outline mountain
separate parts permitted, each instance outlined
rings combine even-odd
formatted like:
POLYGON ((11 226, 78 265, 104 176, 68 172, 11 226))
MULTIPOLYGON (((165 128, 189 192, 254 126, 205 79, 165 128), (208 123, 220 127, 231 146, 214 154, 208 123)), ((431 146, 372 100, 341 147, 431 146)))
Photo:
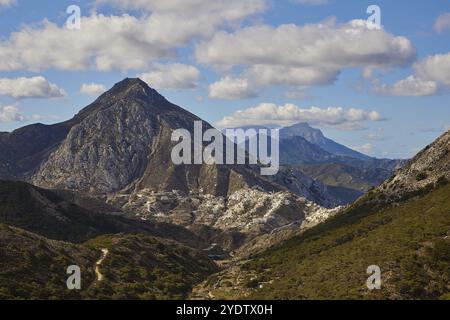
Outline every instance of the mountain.
POLYGON ((347 204, 354 201, 370 189, 377 186, 393 175, 394 171, 405 165, 406 161, 401 160, 379 159, 373 158, 348 148, 325 137, 319 129, 314 129, 306 123, 300 123, 289 127, 280 129, 280 149, 281 163, 291 171, 297 170, 314 179, 323 183, 327 188, 328 192, 342 204, 347 204))
MULTIPOLYGON (((223 237, 245 238, 251 233, 266 232, 283 224, 299 220, 316 207, 311 202, 330 208, 340 205, 341 201, 329 193, 324 185, 300 173, 292 175, 286 171, 275 177, 264 177, 260 175, 260 166, 238 165, 175 165, 171 159, 172 148, 177 144, 170 139, 174 130, 184 129, 193 134, 195 121, 202 121, 198 117, 171 103, 140 79, 124 79, 68 121, 50 126, 40 125, 29 126, 2 135, 1 153, 5 158, 0 160, 0 172, 5 180, 22 180, 44 189, 51 189, 56 194, 85 209, 124 214, 155 222, 181 225, 197 230, 200 225, 218 229, 227 234, 223 237), (236 210, 245 215, 249 221, 240 220, 241 224, 226 225, 222 219, 236 210), (243 190, 257 198, 248 200, 249 207, 241 208, 232 204, 235 199, 243 199, 243 190), (281 205, 266 196, 275 193, 289 205, 281 205), (22 164, 11 168, 10 163, 22 164), (294 182, 284 186, 285 180, 294 182), (296 210, 297 215, 288 213, 296 210), (295 194, 293 199, 288 191, 295 194), (262 204, 259 199, 266 199, 262 204)), ((203 132, 213 128, 207 122, 203 122, 203 132)))
POLYGON ((311 143, 332 154, 340 156, 349 157, 361 160, 369 160, 370 157, 361 153, 351 149, 332 140, 325 137, 321 130, 312 128, 309 124, 305 123, 299 123, 292 126, 283 128, 280 131, 280 140, 288 140, 294 137, 301 137, 311 143))
MULTIPOLYGON (((118 191, 128 187, 147 188, 158 190, 179 190, 186 192, 203 188, 214 194, 225 195, 245 185, 259 185, 272 190, 276 187, 254 174, 251 170, 227 166, 174 166, 170 160, 170 147, 175 144, 170 140, 172 131, 183 128, 193 133, 194 121, 202 121, 198 117, 169 102, 161 95, 139 79, 125 79, 110 90, 102 95, 93 103, 79 112, 76 116, 68 121, 53 125, 38 124, 24 127, 9 133, 0 133, 0 178, 6 180, 23 180, 46 188, 61 189, 104 193, 118 191)), ((203 122, 204 130, 212 128, 208 123, 203 122)))
POLYGON ((194 289, 193 296, 202 297, 206 294, 217 299, 234 299, 238 298, 253 299, 450 299, 450 293, 450 182, 450 130, 421 152, 406 166, 388 180, 330 219, 266 250, 246 257, 243 261, 238 260, 226 270, 212 276, 194 289), (381 290, 368 290, 366 282, 370 274, 366 273, 367 267, 377 265, 381 270, 381 290))
MULTIPOLYGON (((280 164, 282 165, 281 175, 303 175, 313 179, 318 184, 322 183, 322 188, 326 190, 326 196, 336 204, 343 205, 348 204, 354 201, 370 189, 377 186, 393 175, 394 171, 405 165, 407 161, 403 160, 378 159, 362 154, 325 137, 321 130, 313 128, 306 123, 300 123, 289 127, 279 128, 268 126, 242 127, 243 130, 252 129, 279 129, 280 164)), ((288 183, 287 187, 290 191, 295 192, 288 183)), ((268 138, 259 134, 259 138, 268 138)), ((327 206, 324 202, 317 203, 327 206)))
POLYGON ((10 133, 4 132, 0 133, 0 178, 11 180, 23 180, 33 174, 51 151, 55 149, 67 135, 73 123, 69 121, 54 125, 35 124, 18 129, 10 133))
MULTIPOLYGON (((201 231, 213 230, 207 240, 214 240, 218 247, 228 251, 235 249, 259 235, 292 223, 300 223, 322 206, 332 208, 343 203, 331 194, 325 186, 301 173, 282 172, 274 177, 261 177, 260 166, 236 165, 175 165, 171 158, 171 149, 177 144, 170 139, 174 130, 185 129, 193 135, 195 121, 202 121, 198 117, 171 103, 140 79, 124 79, 68 121, 50 126, 36 125, 25 127, 4 135, 0 151, 7 159, 1 163, 5 169, 4 179, 24 181, 38 187, 18 183, 12 186, 12 190, 20 189, 16 195, 5 194, 15 201, 4 201, 4 205, 10 208, 14 220, 4 222, 57 240, 80 241, 106 233, 116 233, 133 230, 151 229, 150 235, 160 235, 155 228, 165 230, 169 236, 176 237, 181 232, 175 225, 192 230, 193 238, 203 242, 201 231), (35 213, 20 220, 25 210, 35 213), (118 219, 124 215, 133 219, 122 222, 118 219), (8 162, 25 164, 11 168, 8 162), (136 225, 136 221, 148 223, 136 225), (21 205, 19 197, 25 198, 21 205)), ((207 123, 203 122, 203 131, 213 128, 207 123)))
MULTIPOLYGON (((92 104, 81 111, 70 122, 76 124, 71 127, 66 137, 40 165, 39 169, 29 178, 32 183, 46 188, 63 189, 103 193, 114 192, 129 188, 138 190, 147 189, 158 191, 178 190, 187 194, 192 191, 205 190, 214 195, 225 196, 245 186, 258 185, 271 191, 278 189, 248 169, 240 166, 175 165, 171 160, 171 149, 177 144, 171 141, 171 135, 174 130, 185 129, 193 134, 195 121, 202 121, 198 117, 171 103, 145 83, 139 79, 126 79, 101 96, 92 104)), ((207 123, 203 122, 203 131, 213 128, 207 123)))
POLYGON ((283 165, 312 164, 327 163, 333 162, 341 160, 341 158, 337 156, 326 151, 320 147, 308 141, 304 138, 300 136, 293 136, 288 138, 280 139, 280 163, 283 165))

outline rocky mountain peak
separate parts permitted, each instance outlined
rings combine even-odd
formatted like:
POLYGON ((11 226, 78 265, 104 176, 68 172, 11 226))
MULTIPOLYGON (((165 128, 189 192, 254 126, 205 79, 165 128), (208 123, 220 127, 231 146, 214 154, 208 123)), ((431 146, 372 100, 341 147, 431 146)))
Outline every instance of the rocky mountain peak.
POLYGON ((161 112, 174 110, 177 107, 173 105, 154 89, 148 86, 148 84, 138 78, 127 78, 117 83, 109 90, 104 93, 95 101, 90 105, 83 109, 74 117, 73 121, 76 123, 80 122, 90 115, 116 106, 121 103, 124 107, 130 107, 137 104, 141 105, 147 109, 151 109, 155 112, 161 111, 161 112))
POLYGON ((298 136, 302 137, 309 142, 315 144, 321 145, 325 144, 325 137, 321 130, 313 128, 307 123, 299 123, 292 126, 281 129, 280 135, 281 139, 287 139, 298 136))
POLYGON ((151 98, 158 97, 162 97, 157 91, 153 89, 145 82, 138 78, 125 78, 125 79, 115 84, 106 94, 106 96, 112 96, 110 95, 127 97, 128 96, 132 97, 141 96, 145 96, 151 98))

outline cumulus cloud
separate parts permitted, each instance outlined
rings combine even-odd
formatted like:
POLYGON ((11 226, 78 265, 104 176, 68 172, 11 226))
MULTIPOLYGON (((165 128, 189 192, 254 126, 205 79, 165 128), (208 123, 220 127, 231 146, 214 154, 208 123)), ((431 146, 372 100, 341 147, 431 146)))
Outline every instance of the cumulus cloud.
POLYGON ((327 127, 333 127, 343 129, 358 129, 362 127, 362 122, 369 121, 381 121, 385 119, 377 111, 367 111, 360 109, 353 108, 345 109, 341 107, 318 108, 320 107, 301 108, 293 104, 286 104, 281 106, 271 103, 264 103, 254 107, 238 111, 229 116, 224 118, 217 122, 218 126, 224 128, 238 127, 252 125, 274 125, 287 126, 302 122, 307 122, 312 125, 327 127))
POLYGON ((65 91, 61 89, 55 84, 48 82, 44 77, 40 76, 28 78, 25 77, 13 78, 0 78, 0 95, 4 95, 9 96, 15 99, 34 98, 55 98, 67 96, 66 95, 65 91))
POLYGON ((441 54, 430 56, 418 62, 413 66, 414 74, 391 85, 383 85, 375 87, 374 91, 381 94, 403 96, 426 96, 433 95, 450 88, 450 53, 446 54, 441 54))
POLYGON ((411 75, 405 79, 401 80, 397 82, 392 85, 388 85, 384 84, 378 87, 373 88, 375 92, 383 95, 404 96, 427 96, 436 94, 438 90, 438 86, 437 82, 424 80, 411 75))
POLYGON ((214 83, 209 86, 209 97, 228 100, 245 99, 256 97, 256 93, 249 83, 248 79, 235 78, 227 76, 214 83))
POLYGON ((25 121, 25 118, 21 113, 18 107, 10 105, 4 106, 0 106, 0 122, 9 122, 18 121, 22 122, 25 121))
POLYGON ((442 32, 447 29, 450 29, 450 13, 444 13, 437 18, 434 25, 434 29, 438 32, 442 32))
POLYGON ((339 71, 334 69, 318 67, 317 68, 301 67, 291 67, 271 65, 255 65, 250 67, 238 77, 232 77, 228 76, 210 85, 210 97, 232 100, 249 98, 257 96, 258 89, 262 87, 274 85, 282 85, 294 87, 298 90, 289 92, 292 93, 296 92, 304 94, 305 87, 316 85, 325 85, 334 83, 338 76, 339 71))
POLYGON ((3 7, 8 7, 16 3, 16 0, 0 0, 0 8, 3 7))
POLYGON ((260 86, 271 85, 307 86, 318 85, 332 84, 337 78, 339 71, 333 68, 313 67, 293 67, 266 65, 256 65, 249 68, 244 74, 246 78, 251 79, 252 83, 260 86))
POLYGON ((138 77, 149 84, 148 85, 156 89, 193 89, 197 87, 201 76, 200 72, 196 67, 189 65, 175 63, 173 64, 155 64, 153 68, 150 72, 141 74, 138 77))
POLYGON ((446 86, 450 86, 450 53, 445 54, 441 54, 430 56, 419 62, 414 66, 416 73, 418 77, 432 81, 435 81, 441 84, 446 86))
POLYGON ((95 96, 97 96, 103 93, 107 90, 105 86, 101 84, 91 83, 89 84, 82 84, 80 88, 80 92, 84 94, 95 96))
POLYGON ((120 7, 130 9, 142 9, 149 12, 168 13, 176 13, 181 15, 182 17, 189 16, 194 19, 197 16, 208 15, 215 19, 232 21, 241 19, 252 14, 264 11, 266 8, 266 0, 229 0, 225 1, 221 0, 142 0, 97 0, 97 3, 108 3, 120 7))
POLYGON ((236 65, 253 65, 257 64, 272 65, 279 65, 291 67, 317 67, 335 69, 340 69, 348 67, 387 67, 407 65, 415 59, 416 52, 411 42, 406 37, 396 37, 383 30, 368 30, 366 21, 360 20, 354 20, 341 25, 331 20, 321 24, 311 24, 302 26, 294 25, 282 25, 276 28, 266 25, 246 27, 233 33, 219 32, 209 41, 199 44, 196 49, 196 58, 200 63, 225 66, 236 65))
POLYGON ((24 69, 33 71, 51 68, 66 70, 81 70, 91 68, 103 71, 111 70, 147 69, 155 59, 174 57, 177 49, 189 44, 195 39, 211 36, 219 27, 236 22, 252 14, 260 12, 265 9, 265 2, 261 0, 240 1, 202 0, 181 1, 105 1, 123 5, 144 6, 148 5, 152 12, 136 17, 124 14, 107 16, 95 13, 81 18, 81 30, 72 30, 46 20, 38 27, 25 26, 20 31, 12 33, 9 37, 0 41, 0 71, 24 69))
POLYGON ((196 48, 196 58, 199 63, 224 68, 230 68, 234 66, 243 66, 245 70, 237 78, 241 80, 245 79, 255 88, 272 85, 281 85, 297 87, 320 85, 329 85, 335 82, 341 71, 347 68, 359 68, 366 69, 386 68, 409 65, 416 58, 416 52, 411 42, 403 37, 397 37, 383 30, 370 30, 364 20, 355 20, 342 24, 337 24, 333 18, 322 23, 305 25, 301 26, 292 24, 273 27, 266 25, 250 26, 231 33, 222 31, 215 34, 211 40, 200 43, 196 48))

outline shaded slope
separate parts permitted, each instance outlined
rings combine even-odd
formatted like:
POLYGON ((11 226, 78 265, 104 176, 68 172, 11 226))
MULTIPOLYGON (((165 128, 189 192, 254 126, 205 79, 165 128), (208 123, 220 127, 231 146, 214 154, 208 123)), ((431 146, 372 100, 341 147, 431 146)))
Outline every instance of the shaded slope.
POLYGON ((43 189, 21 182, 12 182, 0 181, 0 223, 4 223, 33 232, 51 239, 75 242, 82 242, 102 234, 126 232, 140 232, 156 236, 167 237, 187 244, 194 247, 207 247, 206 243, 189 231, 181 227, 163 223, 154 223, 99 213, 82 208, 59 196, 55 192, 43 189))

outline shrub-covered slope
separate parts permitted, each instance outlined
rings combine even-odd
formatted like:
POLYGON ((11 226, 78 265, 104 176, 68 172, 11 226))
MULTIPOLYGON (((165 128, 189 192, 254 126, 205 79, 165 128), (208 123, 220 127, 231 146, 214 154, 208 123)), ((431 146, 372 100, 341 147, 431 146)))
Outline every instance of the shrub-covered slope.
POLYGON ((298 299, 430 299, 449 298, 450 284, 450 185, 436 185, 437 188, 428 193, 396 205, 375 209, 363 205, 364 201, 354 205, 346 212, 302 234, 272 248, 231 269, 213 276, 203 285, 202 292, 210 291, 215 298, 298 299), (382 273, 382 290, 369 291, 365 283, 369 276, 366 272, 370 265, 379 265, 382 273))

